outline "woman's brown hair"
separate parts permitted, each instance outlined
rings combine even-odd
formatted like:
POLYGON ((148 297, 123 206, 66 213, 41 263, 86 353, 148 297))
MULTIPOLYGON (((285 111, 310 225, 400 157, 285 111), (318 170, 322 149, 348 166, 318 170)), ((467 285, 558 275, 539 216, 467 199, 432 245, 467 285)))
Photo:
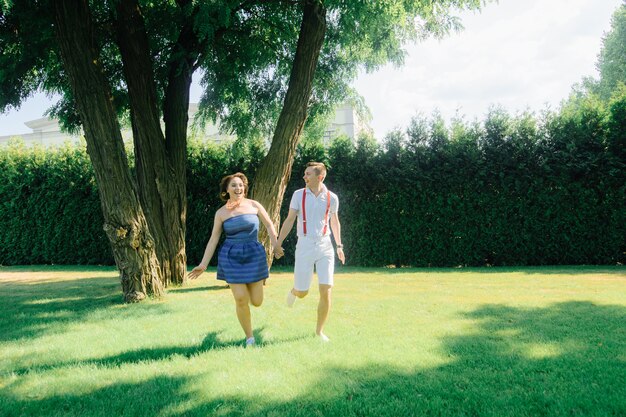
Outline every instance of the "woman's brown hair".
POLYGON ((220 186, 220 198, 222 201, 226 201, 229 199, 229 195, 227 191, 228 186, 231 180, 236 177, 241 179, 244 185, 244 197, 247 197, 248 191, 248 180, 246 176, 242 172, 238 172, 233 174, 225 176, 221 179, 220 186))

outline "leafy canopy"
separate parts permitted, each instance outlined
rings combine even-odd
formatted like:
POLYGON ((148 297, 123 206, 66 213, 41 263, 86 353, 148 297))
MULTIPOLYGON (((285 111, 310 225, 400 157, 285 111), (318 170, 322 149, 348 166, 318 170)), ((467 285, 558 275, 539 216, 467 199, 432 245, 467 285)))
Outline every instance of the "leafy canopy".
MULTIPOLYGON (((171 65, 190 65, 201 72, 204 91, 201 101, 201 117, 214 120, 219 118, 224 129, 244 137, 266 135, 271 131, 282 106, 298 39, 302 1, 292 0, 269 1, 235 0, 159 1, 139 0, 149 39, 158 98, 164 100, 171 65), (193 50, 181 48, 178 41, 189 27, 194 38, 193 50)), ((311 119, 328 114, 336 103, 357 96, 350 85, 360 69, 372 71, 388 63, 401 66, 405 55, 404 44, 431 36, 440 37, 462 26, 452 12, 462 9, 479 9, 486 1, 468 0, 411 1, 407 0, 326 0, 328 27, 314 82, 310 112, 311 119)), ((16 108, 33 93, 41 91, 51 94, 60 94, 62 99, 49 110, 50 115, 59 117, 67 128, 74 128, 80 124, 55 38, 51 0, 25 0, 14 2, 4 0, 0 16, 0 42, 3 46, 0 56, 0 111, 16 108)), ((129 106, 121 59, 117 44, 115 2, 90 1, 90 6, 95 25, 95 48, 99 51, 119 116, 128 114, 129 106)))

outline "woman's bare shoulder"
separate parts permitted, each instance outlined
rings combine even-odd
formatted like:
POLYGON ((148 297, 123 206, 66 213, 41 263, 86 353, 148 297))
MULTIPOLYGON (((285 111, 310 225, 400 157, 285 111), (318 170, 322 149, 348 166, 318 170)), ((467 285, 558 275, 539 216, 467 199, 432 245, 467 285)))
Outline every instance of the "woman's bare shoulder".
POLYGON ((226 206, 225 204, 222 206, 216 211, 215 216, 216 218, 223 219, 225 216, 227 212, 226 206))

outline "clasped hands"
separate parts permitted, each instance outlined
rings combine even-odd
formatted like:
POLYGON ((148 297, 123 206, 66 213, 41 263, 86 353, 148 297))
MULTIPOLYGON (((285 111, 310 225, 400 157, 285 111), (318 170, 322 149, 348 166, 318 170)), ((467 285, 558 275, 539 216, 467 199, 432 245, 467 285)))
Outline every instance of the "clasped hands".
POLYGON ((274 252, 274 256, 276 259, 280 259, 283 255, 284 257, 284 250, 281 245, 277 245, 273 248, 274 252))

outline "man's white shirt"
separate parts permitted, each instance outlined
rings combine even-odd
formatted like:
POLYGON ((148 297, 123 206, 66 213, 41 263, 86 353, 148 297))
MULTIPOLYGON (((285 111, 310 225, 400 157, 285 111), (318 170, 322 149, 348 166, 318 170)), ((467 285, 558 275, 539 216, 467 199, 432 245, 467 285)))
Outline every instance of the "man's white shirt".
POLYGON ((305 206, 307 225, 307 237, 319 238, 331 235, 330 220, 331 215, 338 212, 339 203, 337 195, 330 191, 330 206, 327 220, 328 224, 325 235, 323 235, 327 205, 328 188, 322 184, 322 189, 318 196, 315 196, 311 190, 307 188, 300 189, 294 192, 290 204, 290 209, 298 211, 297 222, 297 234, 299 238, 304 237, 303 226, 303 219, 301 207, 302 203, 302 193, 306 192, 305 206))

